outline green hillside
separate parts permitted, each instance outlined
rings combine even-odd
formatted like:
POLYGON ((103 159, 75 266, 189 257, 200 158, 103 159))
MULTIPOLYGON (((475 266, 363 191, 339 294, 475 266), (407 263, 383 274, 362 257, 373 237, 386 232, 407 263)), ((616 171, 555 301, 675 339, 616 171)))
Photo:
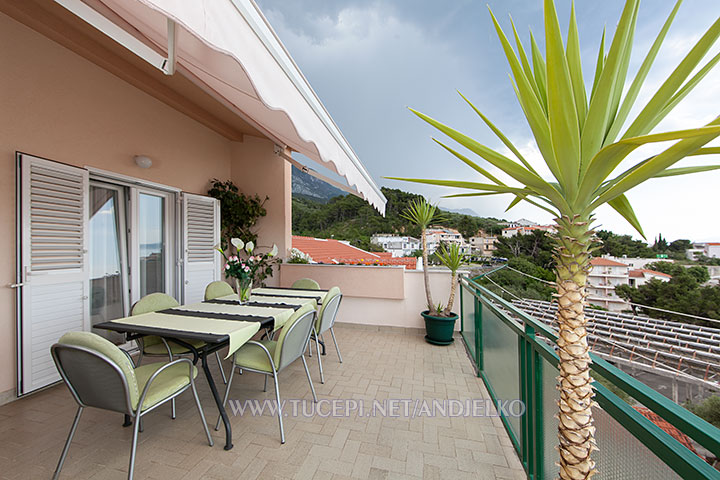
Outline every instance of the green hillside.
MULTIPOLYGON (((384 217, 365 201, 353 195, 340 196, 329 199, 325 204, 305 196, 293 195, 293 209, 292 228, 293 234, 321 238, 333 238, 341 240, 348 240, 357 247, 369 250, 374 248, 370 243, 371 235, 378 233, 395 233, 419 237, 420 230, 399 215, 408 206, 411 201, 422 196, 397 189, 381 188, 387 199, 386 216, 384 217)), ((456 213, 442 212, 446 219, 440 223, 444 226, 458 229, 467 239, 481 229, 495 233, 501 233, 500 219, 477 217, 456 213)))

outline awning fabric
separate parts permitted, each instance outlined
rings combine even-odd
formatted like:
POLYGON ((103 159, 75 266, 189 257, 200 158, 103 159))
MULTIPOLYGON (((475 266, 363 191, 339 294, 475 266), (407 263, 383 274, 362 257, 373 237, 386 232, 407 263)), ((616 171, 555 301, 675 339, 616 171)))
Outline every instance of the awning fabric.
POLYGON ((168 48, 167 18, 176 22, 176 59, 177 71, 184 75, 193 76, 208 87, 217 95, 241 111, 248 120, 271 138, 321 164, 345 178, 352 189, 384 214, 386 199, 356 155, 256 5, 252 0, 85 0, 88 4, 101 3, 163 52, 168 48))

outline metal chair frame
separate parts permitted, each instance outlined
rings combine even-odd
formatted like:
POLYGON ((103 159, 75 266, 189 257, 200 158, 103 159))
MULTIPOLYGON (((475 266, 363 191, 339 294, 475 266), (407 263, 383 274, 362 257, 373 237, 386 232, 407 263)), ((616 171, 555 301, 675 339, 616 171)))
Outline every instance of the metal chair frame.
MULTIPOLYGON (((261 348, 267 356, 271 367, 272 372, 267 372, 249 368, 243 365, 242 370, 263 374, 265 382, 263 391, 267 391, 267 382, 268 376, 272 375, 274 382, 277 406, 278 417, 281 439, 281 443, 285 444, 285 437, 282 416, 283 418, 277 375, 283 368, 279 370, 276 368, 273 356, 269 351, 266 346, 259 342, 252 340, 246 343, 255 345, 261 348)), ((317 403, 317 396, 314 387, 304 355, 310 340, 310 335, 313 328, 314 320, 308 329, 307 336, 299 356, 301 358, 313 397, 313 401, 317 403)), ((228 380, 225 394, 223 400, 223 406, 227 405, 230 389, 234 375, 236 369, 241 369, 233 361, 233 366, 228 380)), ((315 316, 316 312, 311 311, 296 320, 290 327, 286 336, 290 334, 298 325, 301 319, 308 315, 315 316)), ((219 416, 215 428, 217 432, 221 420, 219 416)), ((282 350, 279 357, 282 361, 282 350)))
MULTIPOLYGON (((210 446, 214 444, 207 425, 197 392, 193 375, 193 364, 188 358, 182 358, 169 362, 155 372, 148 380, 139 398, 137 410, 132 408, 127 380, 124 373, 116 363, 106 356, 94 350, 74 345, 54 344, 51 348, 52 357, 64 382, 68 387, 78 407, 75 417, 55 471, 53 476, 53 480, 58 478, 66 458, 80 419, 81 415, 85 408, 94 407, 93 405, 86 405, 81 399, 76 389, 70 381, 58 356, 57 351, 63 349, 80 351, 93 356, 109 365, 117 374, 125 393, 125 410, 119 412, 135 419, 134 424, 128 474, 128 480, 133 478, 138 436, 142 417, 161 405, 173 400, 188 389, 192 389, 194 399, 210 446), (181 363, 187 363, 189 368, 188 375, 190 380, 189 384, 179 389, 178 391, 147 409, 143 410, 142 406, 153 382, 162 371, 181 363)), ((129 359, 129 354, 121 349, 129 359)), ((95 407, 107 410, 114 411, 107 408, 95 407)))
MULTIPOLYGON (((324 384, 324 375, 320 351, 320 342, 319 337, 322 337, 323 348, 326 343, 325 342, 323 333, 329 330, 334 343, 335 347, 340 363, 343 363, 343 361, 333 328, 342 299, 342 294, 339 294, 328 301, 328 303, 323 311, 323 317, 330 307, 334 308, 333 316, 327 328, 323 329, 323 318, 320 318, 320 324, 318 328, 313 325, 312 337, 314 338, 316 346, 321 383, 324 384), (337 306, 332 306, 331 303, 337 301, 337 306)), ((310 343, 309 348, 310 357, 312 357, 312 343, 310 343)))

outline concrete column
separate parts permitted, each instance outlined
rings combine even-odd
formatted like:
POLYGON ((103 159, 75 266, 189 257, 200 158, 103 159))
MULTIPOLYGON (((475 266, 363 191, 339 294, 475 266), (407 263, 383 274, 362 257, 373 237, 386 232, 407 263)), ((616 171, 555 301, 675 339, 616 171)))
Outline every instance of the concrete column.
MULTIPOLYGON (((291 164, 274 153, 274 143, 266 139, 245 135, 243 142, 233 142, 232 149, 231 179, 245 195, 258 195, 262 198, 270 197, 264 205, 268 214, 259 220, 256 227, 258 235, 258 246, 270 248, 274 244, 278 245, 279 256, 285 259, 291 246, 292 213, 291 164)), ((274 285, 280 279, 277 273, 267 284, 274 285)))

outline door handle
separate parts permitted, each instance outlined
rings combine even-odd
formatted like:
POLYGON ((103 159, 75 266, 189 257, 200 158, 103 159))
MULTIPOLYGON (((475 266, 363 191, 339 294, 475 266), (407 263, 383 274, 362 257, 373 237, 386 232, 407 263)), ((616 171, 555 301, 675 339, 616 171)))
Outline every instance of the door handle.
POLYGON ((20 283, 16 283, 8 284, 8 287, 13 289, 18 288, 24 286, 24 283, 22 282, 20 283))

